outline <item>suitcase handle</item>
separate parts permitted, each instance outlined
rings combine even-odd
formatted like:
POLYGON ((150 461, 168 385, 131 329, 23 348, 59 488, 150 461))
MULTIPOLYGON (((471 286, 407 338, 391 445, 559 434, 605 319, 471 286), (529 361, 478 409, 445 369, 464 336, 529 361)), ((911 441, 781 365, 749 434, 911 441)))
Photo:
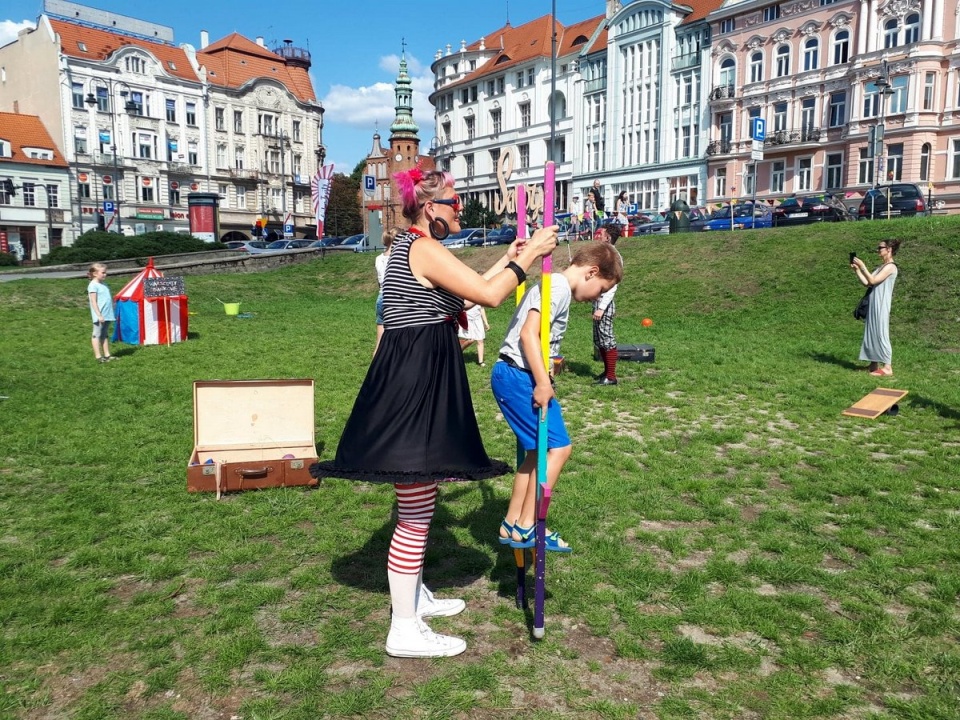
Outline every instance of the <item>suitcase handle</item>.
POLYGON ((239 468, 235 470, 235 473, 243 478, 254 477, 262 477, 274 471, 274 468, 269 466, 265 466, 261 468, 239 468))

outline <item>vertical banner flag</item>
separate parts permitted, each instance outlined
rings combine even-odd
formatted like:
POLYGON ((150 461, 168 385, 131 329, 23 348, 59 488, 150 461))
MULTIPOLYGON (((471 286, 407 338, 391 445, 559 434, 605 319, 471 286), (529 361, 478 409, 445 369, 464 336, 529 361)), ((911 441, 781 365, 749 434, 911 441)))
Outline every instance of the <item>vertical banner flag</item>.
POLYGON ((317 238, 320 239, 324 236, 324 220, 331 189, 331 182, 334 170, 334 164, 329 164, 321 167, 311 181, 312 202, 317 228, 317 238))

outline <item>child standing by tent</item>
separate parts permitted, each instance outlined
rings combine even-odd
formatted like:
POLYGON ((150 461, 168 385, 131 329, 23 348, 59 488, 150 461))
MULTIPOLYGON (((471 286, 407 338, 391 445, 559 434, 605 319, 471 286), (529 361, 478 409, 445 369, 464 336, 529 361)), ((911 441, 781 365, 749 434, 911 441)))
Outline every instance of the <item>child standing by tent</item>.
POLYGON ((484 358, 485 334, 490 327, 483 306, 475 305, 466 310, 467 327, 459 329, 458 333, 461 349, 466 350, 472 343, 477 343, 477 361, 481 368, 485 366, 484 358))
POLYGON ((114 359, 109 350, 109 335, 110 323, 114 321, 115 317, 110 290, 103 281, 107 274, 107 267, 101 263, 93 263, 88 270, 89 283, 87 289, 93 325, 92 344, 95 357, 98 362, 105 363, 114 359))
MULTIPOLYGON (((539 287, 534 287, 524 297, 511 319, 498 361, 492 370, 491 387, 498 405, 526 454, 516 474, 507 514, 501 525, 499 541, 515 548, 528 548, 534 545, 535 509, 537 474, 537 437, 539 416, 546 413, 548 436, 547 467, 547 484, 553 488, 565 463, 571 454, 571 444, 544 360, 541 347, 540 322, 541 295, 539 287)), ((591 243, 577 252, 566 270, 551 275, 550 352, 553 357, 560 354, 560 344, 567 327, 571 301, 591 302, 622 280, 623 268, 619 253, 609 244, 591 243)), ((546 550, 570 552, 572 548, 555 533, 547 532, 546 550)))

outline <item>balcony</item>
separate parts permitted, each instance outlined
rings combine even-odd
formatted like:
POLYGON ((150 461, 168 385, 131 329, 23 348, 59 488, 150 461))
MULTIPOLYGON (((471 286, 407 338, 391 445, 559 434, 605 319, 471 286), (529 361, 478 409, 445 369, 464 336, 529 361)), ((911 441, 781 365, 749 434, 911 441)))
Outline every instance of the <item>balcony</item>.
POLYGON ((259 173, 258 171, 252 169, 236 168, 231 168, 229 171, 229 175, 234 178, 243 179, 258 179, 259 173))
POLYGON ((168 171, 170 174, 191 175, 196 174, 198 170, 197 166, 189 164, 174 162, 168 162, 168 171))
POLYGON ((775 131, 768 136, 764 143, 765 147, 789 145, 816 142, 820 140, 822 133, 820 128, 807 127, 800 130, 779 130, 775 131))
POLYGON ((699 53, 690 53, 672 58, 672 71, 678 71, 694 67, 699 67, 701 63, 701 57, 699 53))
POLYGON ((733 99, 735 96, 735 86, 731 85, 721 85, 713 88, 710 93, 709 98, 711 100, 720 100, 733 99))
POLYGON ((717 140, 709 143, 706 150, 707 155, 712 156, 714 155, 729 154, 733 152, 734 147, 732 142, 728 140, 717 140))
POLYGON ((77 160, 79 164, 88 163, 94 166, 112 167, 116 164, 119 167, 136 167, 136 163, 127 159, 123 156, 110 153, 94 152, 96 153, 77 153, 77 160))

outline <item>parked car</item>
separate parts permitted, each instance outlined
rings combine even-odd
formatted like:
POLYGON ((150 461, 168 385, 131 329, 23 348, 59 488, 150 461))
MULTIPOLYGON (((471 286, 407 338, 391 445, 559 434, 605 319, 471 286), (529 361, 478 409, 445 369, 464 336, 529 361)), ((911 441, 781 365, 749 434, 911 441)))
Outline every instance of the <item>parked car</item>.
POLYGON ((512 226, 507 225, 489 231, 487 234, 486 245, 510 244, 516 239, 517 235, 516 228, 512 226))
POLYGON ((831 194, 798 197, 785 199, 780 205, 773 208, 773 225, 777 227, 807 224, 817 222, 838 222, 851 219, 845 205, 837 198, 831 194))
POLYGON ((332 250, 342 250, 358 252, 364 252, 371 249, 368 236, 364 233, 359 233, 346 238, 341 242, 335 245, 328 246, 327 249, 332 250))
POLYGON ((264 252, 267 244, 262 241, 230 241, 225 244, 228 249, 248 252, 252 254, 264 252))
POLYGON ((312 241, 309 246, 312 248, 328 248, 342 243, 345 238, 333 236, 328 236, 321 239, 312 241))
POLYGON ((730 204, 715 211, 703 225, 702 231, 734 230, 772 228, 772 209, 765 204, 758 204, 755 208, 752 202, 734 204, 732 218, 730 204))
POLYGON ((292 250, 305 248, 309 246, 311 241, 302 239, 283 239, 279 240, 276 240, 266 245, 264 252, 275 252, 292 250))
POLYGON ((926 196, 920 186, 915 183, 893 183, 878 186, 867 191, 859 206, 858 215, 859 220, 872 219, 883 219, 897 217, 912 217, 918 215, 930 215, 931 209, 927 207, 926 196))
MULTIPOLYGON (((635 234, 639 236, 657 234, 669 234, 670 231, 669 214, 663 214, 658 216, 660 219, 638 226, 635 234)), ((711 219, 711 215, 705 208, 699 207, 693 207, 689 209, 690 219, 690 232, 697 232, 703 230, 707 222, 711 219)), ((634 234, 632 229, 630 234, 634 234)))

